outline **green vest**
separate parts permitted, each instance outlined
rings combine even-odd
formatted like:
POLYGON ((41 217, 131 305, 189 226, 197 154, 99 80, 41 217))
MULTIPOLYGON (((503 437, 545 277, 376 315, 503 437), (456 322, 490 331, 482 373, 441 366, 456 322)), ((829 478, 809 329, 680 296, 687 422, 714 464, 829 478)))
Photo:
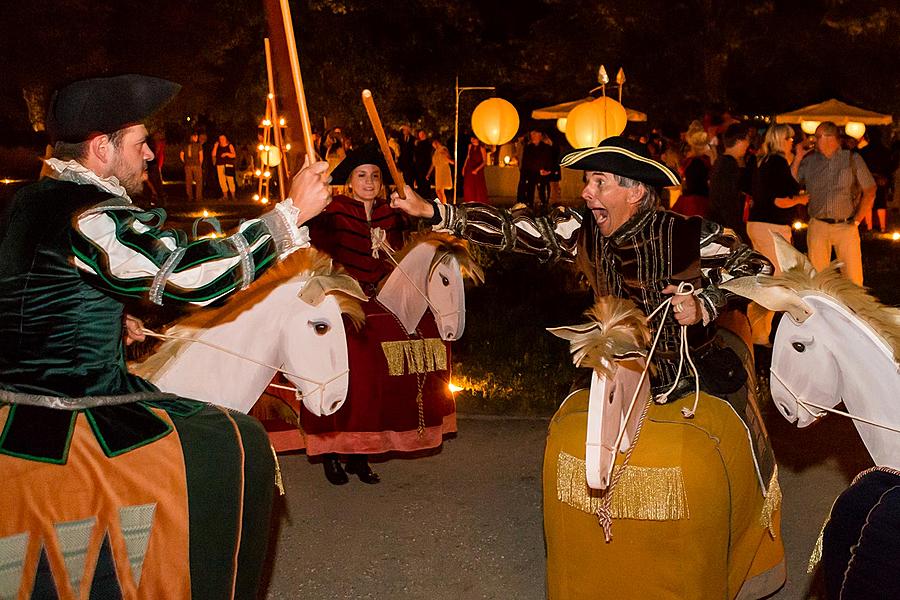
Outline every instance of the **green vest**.
POLYGON ((157 389, 149 383, 127 372, 123 336, 123 303, 90 284, 83 273, 72 264, 71 237, 73 219, 86 209, 114 196, 93 186, 46 178, 19 191, 0 220, 0 388, 22 392, 60 396, 116 395, 157 389))

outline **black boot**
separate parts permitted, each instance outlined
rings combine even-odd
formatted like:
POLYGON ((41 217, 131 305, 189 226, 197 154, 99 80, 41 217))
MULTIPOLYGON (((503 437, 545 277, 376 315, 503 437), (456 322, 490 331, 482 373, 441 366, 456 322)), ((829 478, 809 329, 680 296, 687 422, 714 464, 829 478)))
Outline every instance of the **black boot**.
POLYGON ((337 454, 326 454, 323 459, 323 466, 326 477, 331 484, 336 485, 343 485, 348 483, 349 479, 339 461, 337 454))
POLYGON ((367 484, 376 484, 380 482, 380 478, 371 468, 368 462, 366 455, 351 455, 347 461, 346 468, 346 473, 356 474, 361 481, 367 484))

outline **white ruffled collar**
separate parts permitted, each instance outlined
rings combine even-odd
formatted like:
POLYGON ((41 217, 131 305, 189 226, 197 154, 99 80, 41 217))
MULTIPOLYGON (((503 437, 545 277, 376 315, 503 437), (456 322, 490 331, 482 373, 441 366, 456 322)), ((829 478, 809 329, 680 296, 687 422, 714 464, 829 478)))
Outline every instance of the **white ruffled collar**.
POLYGON ((54 158, 45 159, 46 164, 51 168, 51 177, 63 181, 92 185, 102 190, 123 198, 131 202, 130 197, 114 175, 105 179, 75 160, 64 161, 54 158))

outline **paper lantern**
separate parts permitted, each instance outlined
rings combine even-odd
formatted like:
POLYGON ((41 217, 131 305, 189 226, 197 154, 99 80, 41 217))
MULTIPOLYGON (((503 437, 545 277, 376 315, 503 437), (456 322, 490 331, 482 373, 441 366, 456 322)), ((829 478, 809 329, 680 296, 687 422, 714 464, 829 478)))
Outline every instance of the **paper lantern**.
POLYGON ((567 118, 563 117, 557 119, 557 128, 560 132, 564 133, 566 132, 567 122, 567 118))
POLYGON ((627 123, 627 114, 623 105, 609 97, 601 97, 591 102, 587 102, 577 106, 568 113, 565 134, 567 139, 574 148, 596 147, 600 142, 609 137, 621 134, 624 130, 627 123))
POLYGON ((865 134, 866 129, 865 124, 860 122, 856 122, 850 121, 845 126, 845 130, 846 134, 858 140, 865 134))
POLYGON ((820 124, 820 121, 814 121, 803 120, 801 123, 801 130, 805 133, 809 135, 813 135, 820 124))
POLYGON ((475 108, 471 119, 472 129, 476 137, 484 143, 490 145, 500 145, 512 140, 519 128, 519 116, 512 104, 500 98, 491 98, 482 102, 475 108))
POLYGON ((261 162, 265 166, 275 167, 279 165, 281 161, 281 152, 276 146, 269 146, 268 149, 260 153, 261 162))

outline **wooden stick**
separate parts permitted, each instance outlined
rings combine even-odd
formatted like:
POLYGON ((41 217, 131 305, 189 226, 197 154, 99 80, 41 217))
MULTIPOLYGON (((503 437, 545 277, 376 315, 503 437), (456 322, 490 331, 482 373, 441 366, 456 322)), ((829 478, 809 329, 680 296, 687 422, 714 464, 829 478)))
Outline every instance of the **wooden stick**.
POLYGON ((402 175, 399 171, 397 167, 389 147, 387 139, 370 90, 366 89, 362 93, 362 100, 368 115, 381 150, 386 162, 398 194, 401 199, 405 199, 405 183, 402 175))
POLYGON ((281 136, 280 121, 275 98, 275 93, 273 72, 271 58, 271 52, 269 38, 264 38, 268 84, 268 100, 272 112, 271 121, 274 125, 274 134, 276 146, 281 154, 281 159, 278 164, 279 190, 282 199, 286 196, 287 190, 284 183, 285 178, 290 179, 290 171, 287 162, 287 157, 284 144, 281 136))
POLYGON ((280 4, 284 25, 289 57, 295 90, 297 98, 306 152, 310 163, 315 162, 316 157, 306 100, 300 69, 289 4, 288 0, 280 0, 280 4))

